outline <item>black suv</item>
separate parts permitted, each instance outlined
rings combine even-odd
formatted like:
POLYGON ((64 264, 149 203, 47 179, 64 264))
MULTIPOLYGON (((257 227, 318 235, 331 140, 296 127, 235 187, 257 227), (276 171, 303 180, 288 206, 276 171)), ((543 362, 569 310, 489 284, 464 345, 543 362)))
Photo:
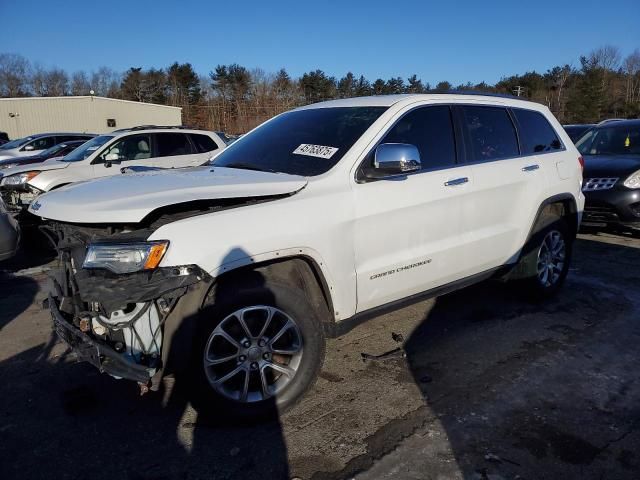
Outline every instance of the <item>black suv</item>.
POLYGON ((640 120, 625 120, 601 124, 591 129, 575 144, 585 160, 583 190, 586 200, 582 224, 589 226, 620 226, 640 229, 640 120))

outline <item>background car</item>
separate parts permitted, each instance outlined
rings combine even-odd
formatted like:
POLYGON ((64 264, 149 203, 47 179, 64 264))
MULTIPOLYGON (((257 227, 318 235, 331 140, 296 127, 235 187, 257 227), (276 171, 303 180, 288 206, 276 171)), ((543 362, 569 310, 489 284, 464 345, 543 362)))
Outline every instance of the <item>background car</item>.
POLYGON ((49 159, 59 157, 63 157, 84 143, 85 143, 85 140, 74 140, 60 143, 59 143, 51 147, 36 155, 23 157, 19 157, 14 159, 0 160, 0 170, 8 169, 19 166, 41 163, 49 159))
POLYGON ((609 226, 628 227, 640 230, 640 120, 617 120, 619 121, 601 123, 586 133, 576 145, 584 159, 583 190, 586 200, 582 224, 588 226, 596 226, 605 227, 609 226))
POLYGON ((564 129, 572 141, 575 143, 586 131, 595 126, 595 124, 572 124, 568 125, 563 125, 564 129))
POLYGON ((161 168, 178 168, 202 165, 214 155, 226 147, 226 143, 214 132, 171 126, 142 126, 120 130, 94 137, 58 161, 48 161, 35 165, 24 165, 4 171, 0 183, 0 192, 9 210, 18 213, 40 194, 67 184, 120 174, 121 167, 141 166, 161 168))
POLYGON ((20 232, 19 226, 17 222, 10 213, 6 211, 5 204, 0 197, 0 261, 5 260, 13 256, 16 252, 19 246, 20 232))
POLYGON ((73 140, 88 140, 96 136, 95 134, 83 133, 59 133, 43 133, 13 140, 0 146, 0 161, 17 157, 29 156, 47 149, 57 144, 73 140))

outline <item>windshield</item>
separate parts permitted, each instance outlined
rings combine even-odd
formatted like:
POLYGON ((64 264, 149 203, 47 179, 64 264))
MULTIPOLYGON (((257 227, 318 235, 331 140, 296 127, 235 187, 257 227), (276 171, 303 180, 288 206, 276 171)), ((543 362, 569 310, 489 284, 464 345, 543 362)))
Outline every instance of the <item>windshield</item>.
POLYGON ((225 150, 213 160, 213 166, 277 172, 306 176, 315 176, 326 172, 340 161, 343 156, 374 121, 385 111, 387 107, 332 107, 302 110, 285 113, 262 126, 225 150))
POLYGON ((94 138, 88 141, 65 156, 60 160, 63 161, 72 162, 84 160, 91 155, 100 147, 115 137, 107 135, 103 135, 94 138))
POLYGON ((39 153, 38 156, 46 156, 50 158, 54 156, 58 152, 62 150, 68 146, 64 143, 60 143, 62 144, 55 145, 39 153))
POLYGON ((606 126, 590 130, 577 142, 576 146, 582 155, 609 155, 640 154, 640 125, 636 124, 631 125, 617 124, 610 126, 606 126))
POLYGON ((16 139, 4 144, 4 145, 0 146, 0 150, 7 150, 17 148, 23 145, 32 140, 33 140, 33 137, 24 137, 26 138, 22 138, 16 139))

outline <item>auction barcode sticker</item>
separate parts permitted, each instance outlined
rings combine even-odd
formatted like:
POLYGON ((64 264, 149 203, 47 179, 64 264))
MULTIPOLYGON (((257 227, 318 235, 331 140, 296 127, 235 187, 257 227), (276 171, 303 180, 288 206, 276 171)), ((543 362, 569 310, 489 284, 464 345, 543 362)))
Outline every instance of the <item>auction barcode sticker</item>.
POLYGON ((308 144, 300 144, 293 152, 293 154, 312 156, 326 159, 330 159, 338 150, 338 148, 327 146, 308 144))

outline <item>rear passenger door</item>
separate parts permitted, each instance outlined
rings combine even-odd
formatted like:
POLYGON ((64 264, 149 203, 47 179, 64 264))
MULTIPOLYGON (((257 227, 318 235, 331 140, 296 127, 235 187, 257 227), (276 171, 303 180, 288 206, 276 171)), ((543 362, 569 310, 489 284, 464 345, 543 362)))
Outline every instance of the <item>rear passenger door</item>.
POLYGON ((155 140, 155 152, 152 165, 163 168, 177 168, 200 165, 204 160, 200 161, 202 156, 196 152, 186 133, 180 132, 160 132, 154 134, 155 140))
POLYGON ((525 157, 521 155, 516 126, 509 109, 499 106, 460 105, 455 110, 459 126, 465 139, 465 161, 471 166, 474 180, 473 190, 474 202, 463 214, 463 221, 473 239, 472 247, 478 259, 475 266, 478 273, 516 260, 521 247, 523 231, 529 228, 525 217, 538 197, 544 178, 535 157, 525 157))

